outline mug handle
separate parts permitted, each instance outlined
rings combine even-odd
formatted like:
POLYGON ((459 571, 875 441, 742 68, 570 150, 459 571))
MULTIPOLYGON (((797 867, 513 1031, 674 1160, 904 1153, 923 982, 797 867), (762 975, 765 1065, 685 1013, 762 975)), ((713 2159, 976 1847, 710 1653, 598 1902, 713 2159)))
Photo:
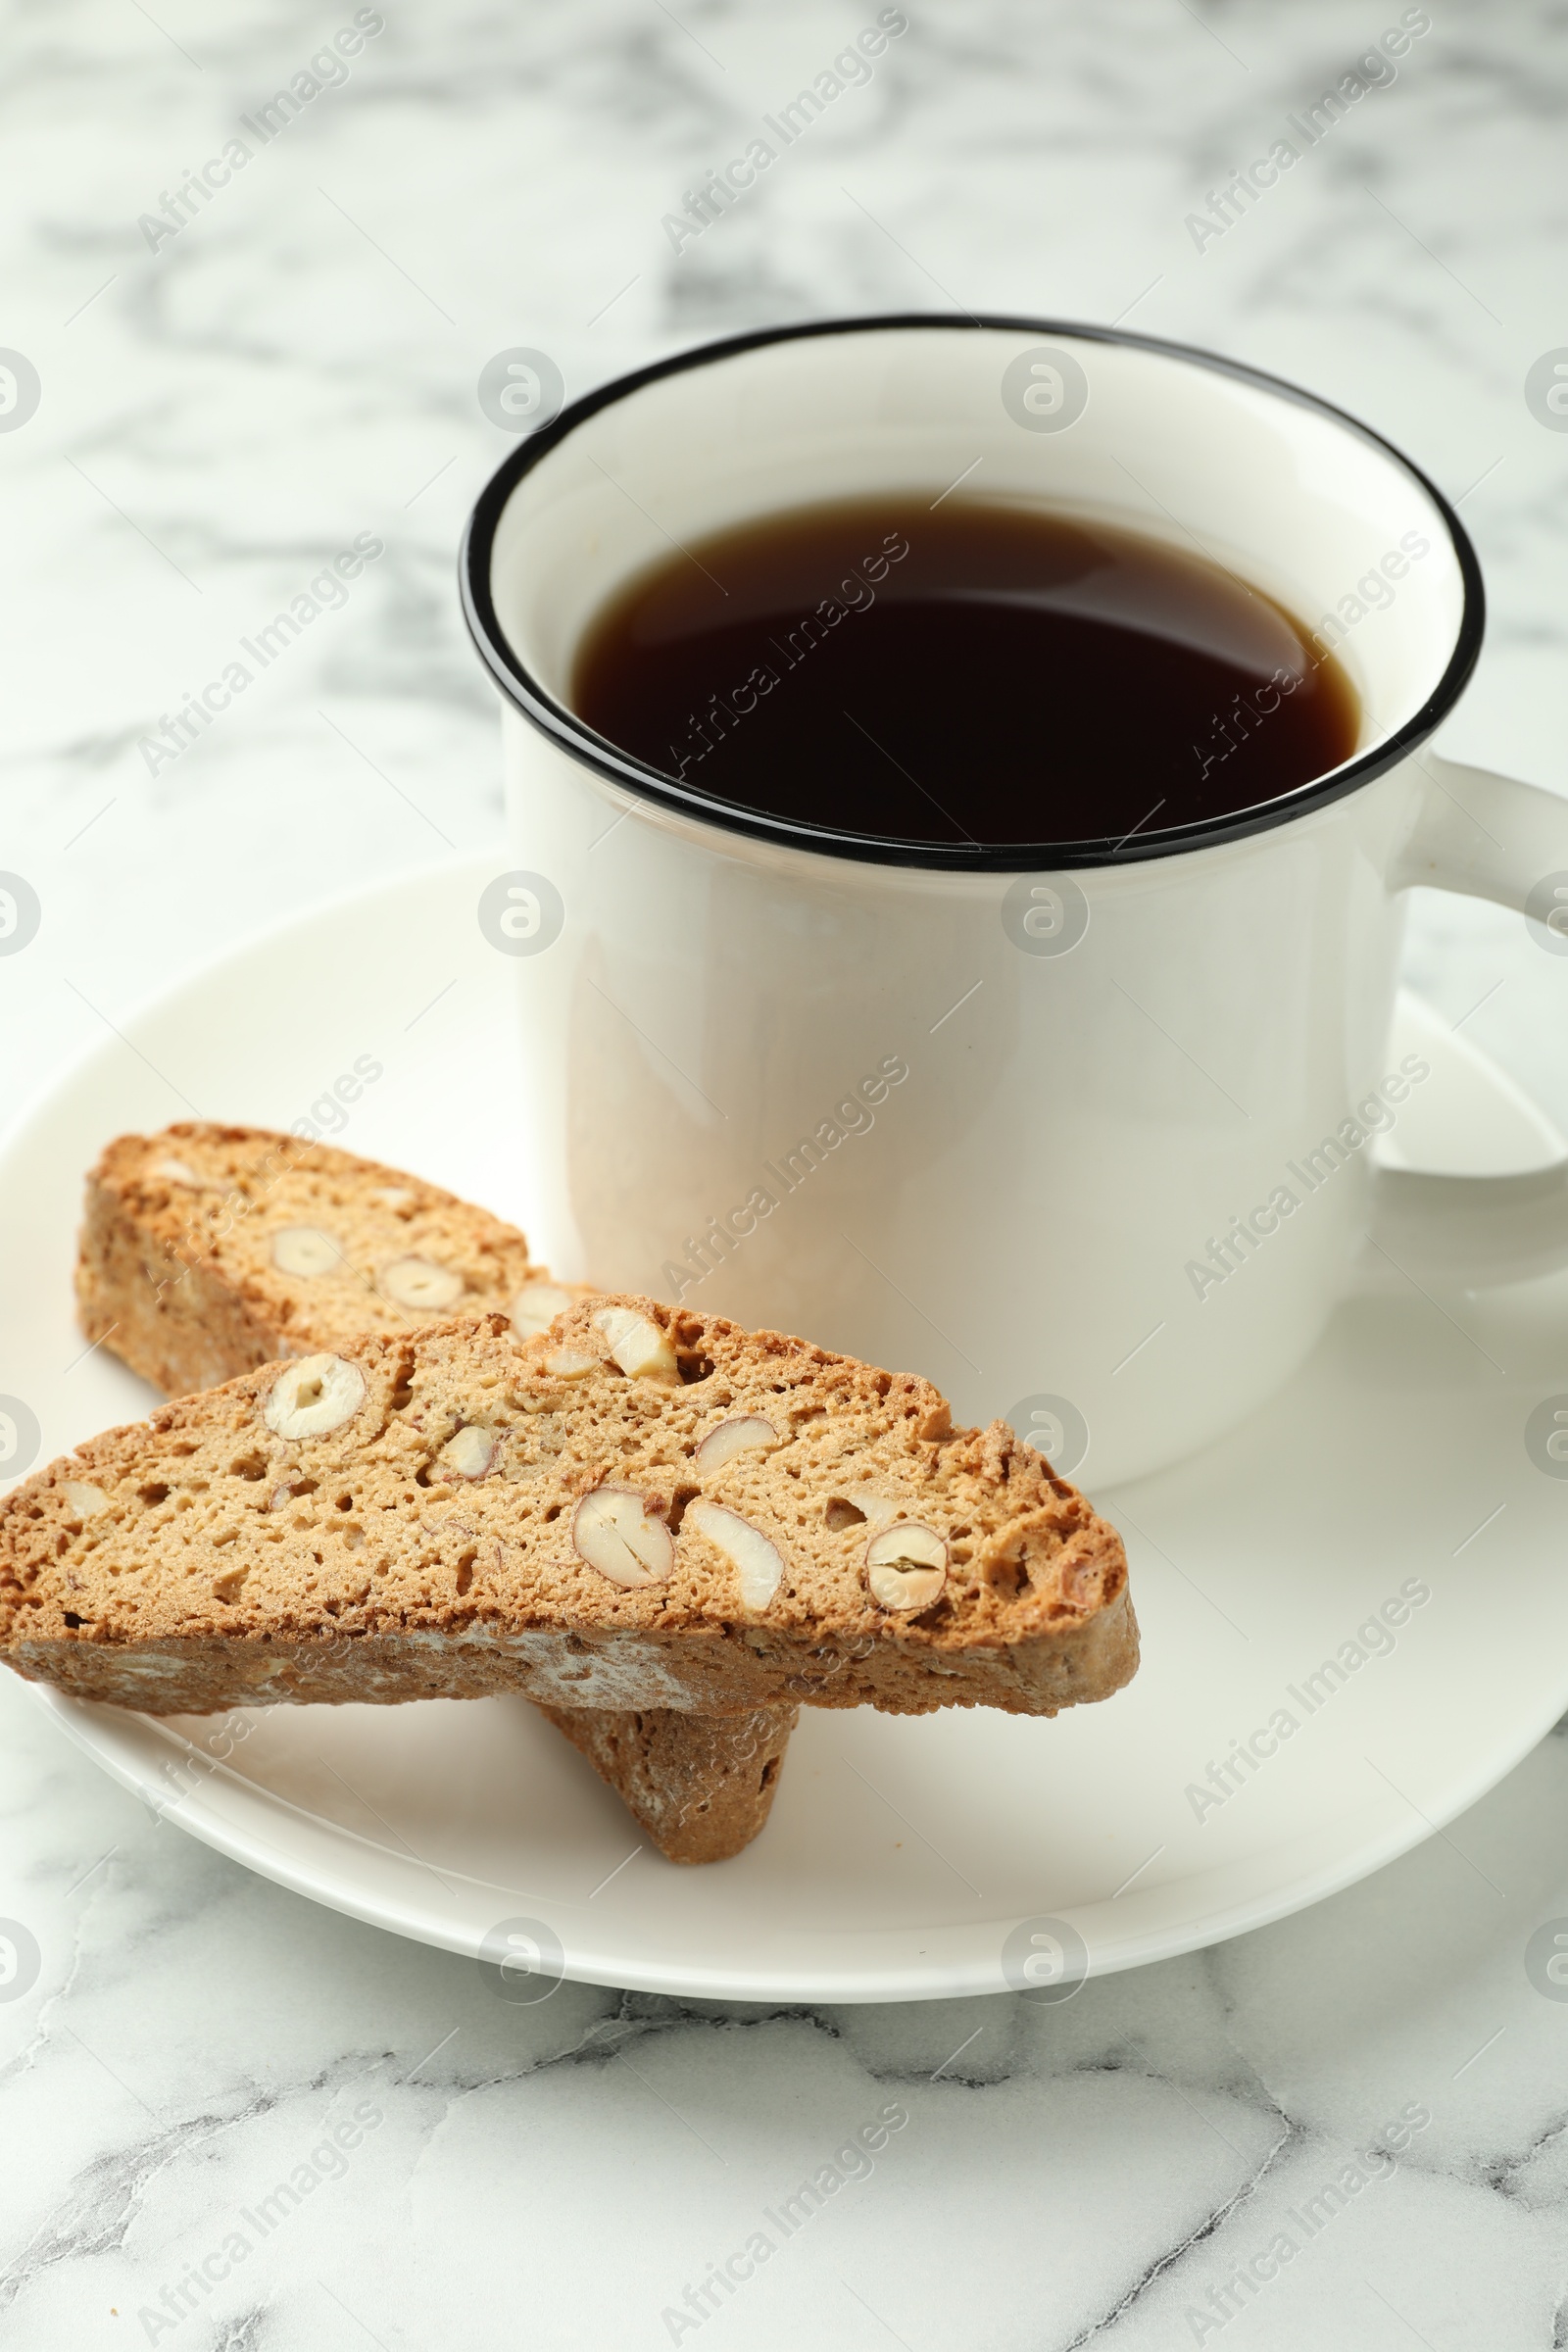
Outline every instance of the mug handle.
MULTIPOLYGON (((1376 1171, 1370 1238, 1375 1250, 1415 1280, 1464 1288, 1490 1288, 1553 1272, 1568 1265, 1568 1159, 1529 1174, 1457 1177, 1383 1168, 1376 1171)), ((1564 875, 1561 933, 1568 948, 1568 800, 1546 790, 1443 758, 1428 750, 1420 760, 1431 786, 1388 881, 1391 889, 1424 886, 1486 899, 1542 920, 1529 904, 1544 878, 1564 875)))

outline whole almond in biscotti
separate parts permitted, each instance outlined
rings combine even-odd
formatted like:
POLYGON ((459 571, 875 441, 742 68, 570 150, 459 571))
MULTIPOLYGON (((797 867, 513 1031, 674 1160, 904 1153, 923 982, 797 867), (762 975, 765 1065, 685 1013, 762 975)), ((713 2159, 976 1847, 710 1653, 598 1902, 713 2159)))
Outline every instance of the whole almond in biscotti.
POLYGON ((170 1395, 210 1387, 284 1355, 318 1353, 372 1332, 395 1336, 466 1313, 506 1312, 522 1338, 544 1329, 584 1288, 558 1284, 530 1260, 524 1236, 506 1222, 414 1176, 327 1145, 262 1128, 189 1122, 151 1136, 124 1135, 110 1145, 89 1176, 76 1283, 82 1329, 170 1395))
POLYGON ((205 1711, 248 1698, 382 1700, 517 1690, 554 1706, 737 1712, 798 1700, 920 1714, 951 1703, 1041 1715, 1112 1692, 1134 1672, 1138 1647, 1120 1538, 1005 1425, 958 1431, 929 1383, 643 1298, 582 1300, 522 1346, 503 1317, 354 1342, 175 1402, 31 1477, 0 1502, 0 1656, 24 1675, 153 1712, 205 1711))

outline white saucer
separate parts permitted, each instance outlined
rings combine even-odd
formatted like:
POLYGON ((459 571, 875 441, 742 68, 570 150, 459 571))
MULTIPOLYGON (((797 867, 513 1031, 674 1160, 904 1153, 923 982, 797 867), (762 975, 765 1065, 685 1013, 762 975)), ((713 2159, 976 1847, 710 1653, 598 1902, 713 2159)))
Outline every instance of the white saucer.
MULTIPOLYGON (((501 1922, 543 1921, 580 1980, 697 1995, 817 2000, 907 1999, 1002 1989, 1004 1942, 1021 1921, 1067 1920, 1099 1973, 1184 1951, 1269 1922, 1363 1876, 1452 1820, 1509 1770, 1568 1706, 1568 1483, 1538 1470, 1524 1446, 1528 1414, 1568 1383, 1568 1275, 1469 1299, 1389 1291, 1347 1303, 1303 1373, 1243 1431, 1193 1461, 1097 1500, 1127 1535, 1145 1661, 1128 1691, 1050 1723, 954 1711, 923 1720, 808 1711, 797 1733, 769 1828, 738 1860, 694 1872, 645 1850, 621 1806, 523 1700, 260 1711, 226 1764, 203 1749, 211 1724, 155 1720, 37 1692, 77 1744, 197 1837, 287 1886, 374 1924, 467 1954, 501 1922), (1312 1706, 1309 1680, 1409 1579, 1430 1592, 1391 1640, 1312 1706), (1208 1773, 1283 1707, 1298 1727, 1219 1800, 1208 1773)), ((72 1319, 70 1275, 82 1171, 114 1133, 192 1114, 288 1126, 363 1056, 385 1066, 352 1108, 340 1139, 516 1215, 510 965, 481 939, 474 903, 505 859, 496 857, 384 886, 248 947, 168 996, 65 1077, 15 1130, 0 1159, 0 1229, 27 1240, 4 1274, 0 1384, 42 1423, 40 1459, 150 1406, 150 1392, 101 1350, 84 1357, 72 1319)), ((1435 1071, 1403 1115, 1401 1157, 1448 1172, 1540 1165, 1563 1155, 1562 1141, 1519 1092, 1411 1002, 1396 1055, 1418 1045, 1435 1071)))

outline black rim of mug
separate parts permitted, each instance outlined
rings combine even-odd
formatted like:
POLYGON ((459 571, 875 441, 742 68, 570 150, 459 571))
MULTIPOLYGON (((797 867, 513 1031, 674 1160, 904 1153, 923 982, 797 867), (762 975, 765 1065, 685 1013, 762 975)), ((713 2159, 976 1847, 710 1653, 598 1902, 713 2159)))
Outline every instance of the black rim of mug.
POLYGON ((846 318, 760 329, 695 347, 615 378, 571 403, 511 452, 480 493, 466 525, 459 558, 463 612, 477 649, 500 691, 539 730, 579 762, 630 795, 728 832, 840 858, 946 871, 1046 872, 1122 865, 1197 851, 1272 829, 1343 799, 1391 769, 1431 735, 1456 703, 1478 660, 1486 621, 1480 561, 1453 508, 1427 475, 1398 448, 1354 416, 1286 380, 1199 347, 1111 327, 1001 314, 906 313, 846 318), (625 754, 591 729, 536 681, 507 640, 495 611, 490 578, 494 537, 511 494, 533 466, 598 412, 656 381, 776 343, 825 336, 934 329, 1004 331, 1121 345, 1188 363, 1256 387, 1327 417, 1391 459, 1432 501, 1449 536, 1464 587, 1463 609, 1448 663, 1423 707, 1387 739, 1318 779, 1277 799, 1218 818, 1141 833, 1128 840, 963 847, 906 842, 782 819, 699 792, 625 754))

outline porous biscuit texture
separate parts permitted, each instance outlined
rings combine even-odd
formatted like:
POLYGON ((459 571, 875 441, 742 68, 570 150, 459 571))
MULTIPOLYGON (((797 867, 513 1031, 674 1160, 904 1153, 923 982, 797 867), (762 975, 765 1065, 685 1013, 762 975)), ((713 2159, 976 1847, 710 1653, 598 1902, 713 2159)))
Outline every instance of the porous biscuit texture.
POLYGON ((383 1700, 518 1690, 553 1706, 737 1713, 798 1700, 917 1714, 955 1703, 1041 1715, 1114 1691, 1135 1670, 1138 1644, 1120 1538, 1004 1424, 956 1432, 936 1390, 790 1339, 635 1298, 583 1299, 525 1344, 500 1316, 351 1342, 300 1363, 270 1366, 101 1437, 24 1483, 0 1503, 0 1654, 22 1674, 154 1712, 203 1712, 249 1699, 383 1700))
POLYGON ((206 1389, 284 1356, 331 1350, 370 1332, 396 1337, 465 1313, 516 1310, 520 1330, 539 1331, 582 1287, 560 1286, 530 1260, 524 1235, 500 1219, 412 1175, 329 1146, 263 1128, 186 1122, 152 1136, 124 1135, 109 1146, 89 1176, 76 1280, 82 1331, 167 1394, 206 1389))

